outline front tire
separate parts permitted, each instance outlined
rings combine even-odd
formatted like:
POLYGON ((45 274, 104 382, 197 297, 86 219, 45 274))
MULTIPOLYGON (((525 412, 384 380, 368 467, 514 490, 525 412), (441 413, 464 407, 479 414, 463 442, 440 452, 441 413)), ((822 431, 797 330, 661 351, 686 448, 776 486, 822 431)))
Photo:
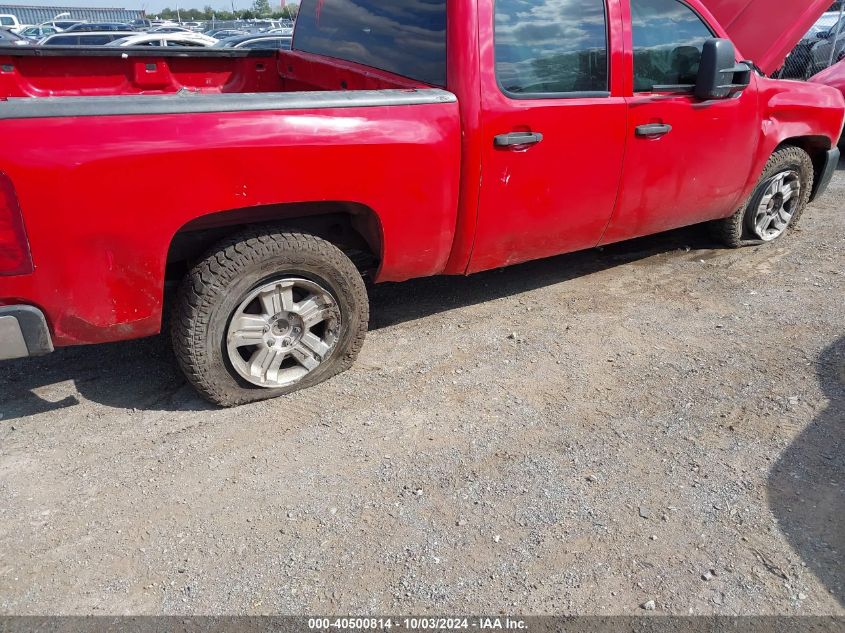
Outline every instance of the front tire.
POLYGON ((811 158, 803 149, 793 146, 783 146, 772 155, 766 165, 757 187, 744 205, 728 218, 710 223, 713 235, 727 246, 733 248, 770 242, 782 237, 790 228, 796 225, 809 201, 814 183, 814 170, 811 158))
POLYGON ((329 242, 307 233, 249 230, 219 244, 190 271, 181 285, 172 326, 172 338, 176 357, 188 381, 208 400, 222 406, 233 406, 283 395, 315 385, 351 367, 362 346, 368 324, 369 310, 366 288, 359 272, 346 255, 329 242))

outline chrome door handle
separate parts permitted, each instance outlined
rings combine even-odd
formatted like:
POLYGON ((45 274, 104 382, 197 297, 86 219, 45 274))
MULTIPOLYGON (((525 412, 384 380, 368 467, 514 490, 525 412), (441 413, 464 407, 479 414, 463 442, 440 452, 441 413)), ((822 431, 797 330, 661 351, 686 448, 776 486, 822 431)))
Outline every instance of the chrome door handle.
POLYGON ((672 131, 672 126, 667 124, 648 124, 636 127, 635 132, 637 137, 652 138, 662 137, 672 131))
POLYGON ((499 147, 516 147, 533 145, 539 143, 543 140, 543 134, 539 133, 525 132, 514 132, 500 135, 494 137, 494 146, 499 147))

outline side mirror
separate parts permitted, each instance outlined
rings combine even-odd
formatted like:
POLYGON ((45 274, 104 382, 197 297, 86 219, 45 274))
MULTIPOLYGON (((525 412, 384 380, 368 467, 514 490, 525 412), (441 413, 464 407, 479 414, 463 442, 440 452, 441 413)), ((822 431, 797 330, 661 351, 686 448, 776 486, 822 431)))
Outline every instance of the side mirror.
POLYGON ((736 51, 732 42, 725 39, 710 39, 704 43, 695 90, 695 96, 702 100, 725 99, 743 91, 750 85, 752 68, 747 62, 736 63, 736 51))

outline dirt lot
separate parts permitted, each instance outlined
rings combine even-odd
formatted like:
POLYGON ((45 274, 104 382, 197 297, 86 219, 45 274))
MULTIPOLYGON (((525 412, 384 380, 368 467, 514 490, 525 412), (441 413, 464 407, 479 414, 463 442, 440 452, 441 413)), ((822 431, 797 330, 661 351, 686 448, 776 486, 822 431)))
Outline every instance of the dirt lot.
POLYGON ((830 193, 807 212, 798 231, 775 245, 738 251, 720 250, 697 228, 462 279, 433 279, 375 289, 372 331, 356 368, 320 387, 282 400, 217 411, 199 400, 181 379, 164 339, 60 351, 50 357, 0 366, 0 613, 216 614, 225 613, 645 613, 641 605, 653 599, 656 613, 845 614, 845 441, 845 163, 830 193))

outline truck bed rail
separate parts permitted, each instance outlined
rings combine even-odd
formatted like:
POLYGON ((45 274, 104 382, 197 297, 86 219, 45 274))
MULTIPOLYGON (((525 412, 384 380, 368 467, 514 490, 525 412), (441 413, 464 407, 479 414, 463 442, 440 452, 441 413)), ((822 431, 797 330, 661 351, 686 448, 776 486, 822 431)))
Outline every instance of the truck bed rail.
POLYGON ((186 90, 173 95, 145 95, 84 97, 11 98, 0 104, 0 119, 35 119, 39 118, 175 114, 244 111, 291 110, 370 107, 451 103, 457 101, 454 94, 439 89, 413 90, 318 91, 314 92, 270 93, 239 93, 205 94, 186 90))

